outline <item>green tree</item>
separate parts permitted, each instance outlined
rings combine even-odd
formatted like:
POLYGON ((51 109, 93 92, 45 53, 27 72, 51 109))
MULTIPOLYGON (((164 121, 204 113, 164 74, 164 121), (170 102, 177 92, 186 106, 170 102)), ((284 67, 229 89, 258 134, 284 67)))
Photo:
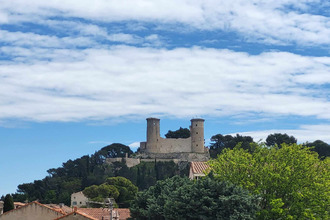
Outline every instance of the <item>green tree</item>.
POLYGON ((312 150, 318 153, 320 158, 323 159, 330 156, 330 145, 320 140, 317 140, 311 143, 308 143, 304 144, 308 147, 311 147, 311 151, 312 150))
POLYGON ((258 214, 259 219, 329 219, 330 190, 329 189, 330 181, 329 176, 330 160, 326 159, 322 161, 318 158, 317 154, 306 147, 294 144, 290 145, 282 144, 282 148, 272 147, 265 147, 262 145, 256 145, 255 150, 251 153, 237 146, 233 149, 225 149, 222 154, 218 155, 217 159, 211 160, 209 163, 216 179, 223 181, 230 181, 231 183, 239 185, 255 194, 259 194, 261 197, 260 203, 262 210, 258 214))
POLYGON ((187 178, 183 178, 177 176, 162 181, 158 181, 155 186, 150 187, 147 191, 140 192, 130 208, 132 216, 137 219, 184 219, 190 219, 194 220, 201 219, 254 219, 255 213, 258 208, 256 197, 249 195, 248 191, 244 190, 229 183, 216 181, 212 178, 207 178, 196 181, 192 181, 187 178))
POLYGON ((210 152, 211 159, 212 158, 216 158, 216 156, 222 152, 225 148, 233 149, 238 143, 241 143, 242 148, 246 149, 250 149, 250 143, 252 143, 254 142, 252 137, 248 136, 242 136, 238 134, 235 135, 237 136, 226 135, 224 136, 220 134, 218 134, 211 137, 210 152))
POLYGON ((134 185, 131 181, 123 177, 111 177, 106 180, 106 183, 113 186, 118 189, 119 193, 119 195, 116 201, 119 205, 121 207, 129 207, 129 206, 131 202, 135 197, 138 191, 138 187, 134 185))
POLYGON ((165 136, 167 138, 189 138, 190 136, 190 131, 189 129, 180 127, 178 130, 174 131, 169 130, 165 136))
POLYGON ((114 198, 119 206, 124 208, 129 207, 130 203, 135 197, 138 190, 138 188, 129 180, 123 177, 114 177, 106 179, 106 182, 98 186, 94 185, 89 187, 86 187, 83 191, 84 194, 89 198, 94 201, 97 201, 102 202, 104 199, 109 197, 114 198))
POLYGON ((287 135, 288 134, 275 133, 267 136, 266 141, 266 145, 269 146, 273 146, 277 145, 280 148, 283 143, 288 144, 295 144, 297 143, 297 139, 295 137, 287 135))
POLYGON ((14 209, 14 204, 12 196, 9 194, 7 194, 4 199, 3 213, 4 212, 6 212, 11 210, 14 209))

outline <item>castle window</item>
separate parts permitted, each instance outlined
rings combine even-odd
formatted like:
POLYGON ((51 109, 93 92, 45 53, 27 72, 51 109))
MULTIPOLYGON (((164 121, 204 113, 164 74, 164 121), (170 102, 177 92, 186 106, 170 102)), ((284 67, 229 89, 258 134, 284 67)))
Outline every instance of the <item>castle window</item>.
POLYGON ((197 127, 197 124, 196 125, 197 127))
POLYGON ((198 132, 195 133, 198 134, 198 132))
POLYGON ((198 146, 198 144, 195 145, 198 146))

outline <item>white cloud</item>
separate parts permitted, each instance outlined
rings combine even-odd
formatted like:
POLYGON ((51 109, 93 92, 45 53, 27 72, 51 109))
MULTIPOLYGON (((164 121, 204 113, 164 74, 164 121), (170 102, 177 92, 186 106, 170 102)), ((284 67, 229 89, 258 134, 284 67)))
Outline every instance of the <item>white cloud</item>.
POLYGON ((8 12, 0 17, 0 22, 13 23, 28 21, 36 22, 54 16, 68 18, 73 17, 105 22, 128 21, 153 23, 158 24, 182 24, 194 28, 200 29, 234 31, 241 33, 248 40, 265 42, 278 44, 295 43, 311 45, 326 44, 330 44, 330 18, 324 15, 310 13, 312 8, 314 12, 318 9, 321 10, 324 5, 320 0, 303 0, 299 1, 293 0, 274 1, 250 0, 234 0, 230 1, 204 0, 193 1, 181 0, 172 1, 164 0, 149 1, 145 0, 109 1, 102 0, 90 2, 85 0, 73 1, 46 1, 34 0, 28 2, 21 0, 3 2, 0 7, 0 10, 8 12))
POLYGON ((27 62, 7 61, 0 66, 0 115, 1 119, 17 118, 35 121, 78 121, 88 119, 100 119, 138 115, 143 116, 155 114, 162 114, 179 117, 183 116, 206 115, 218 116, 251 113, 260 113, 272 115, 289 115, 310 116, 330 120, 330 104, 328 94, 314 85, 330 86, 330 74, 322 74, 322 81, 312 81, 301 83, 304 76, 309 77, 316 76, 330 71, 329 58, 309 57, 289 53, 277 52, 272 52, 255 55, 227 50, 197 48, 158 49, 121 46, 115 46, 108 49, 88 49, 84 50, 50 49, 42 50, 15 48, 15 54, 27 62), (46 62, 42 56, 50 58, 46 62))
MULTIPOLYGON (((285 133, 289 135, 290 136, 294 136, 298 141, 298 143, 314 142, 316 140, 321 140, 327 143, 330 143, 330 135, 329 133, 330 129, 330 125, 328 124, 324 124, 322 125, 303 125, 298 129, 285 129, 271 130, 257 131, 243 132, 239 133, 240 135, 249 136, 253 137, 255 141, 262 140, 262 141, 266 141, 266 139, 269 134, 280 133, 284 134, 285 133)), ((233 135, 237 135, 235 134, 230 134, 233 135)))

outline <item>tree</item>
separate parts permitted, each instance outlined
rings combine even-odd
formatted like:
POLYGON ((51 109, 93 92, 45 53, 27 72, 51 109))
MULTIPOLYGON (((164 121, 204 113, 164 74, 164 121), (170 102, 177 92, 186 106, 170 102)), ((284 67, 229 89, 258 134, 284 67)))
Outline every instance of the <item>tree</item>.
POLYGON ((119 196, 118 197, 117 202, 120 206, 121 207, 129 207, 129 206, 131 202, 135 197, 138 191, 138 187, 137 187, 129 180, 123 177, 111 177, 106 180, 106 183, 113 186, 117 188, 119 192, 119 196))
POLYGON ((304 144, 308 147, 311 147, 311 151, 312 150, 318 153, 320 158, 323 159, 330 156, 330 145, 320 140, 318 140, 314 141, 315 142, 304 144))
POLYGON ((174 131, 169 130, 165 136, 167 138, 177 138, 175 139, 182 138, 189 138, 190 136, 190 131, 189 129, 180 127, 178 130, 174 131))
POLYGON ((94 201, 98 201, 101 202, 106 198, 110 197, 115 199, 117 204, 121 207, 125 208, 129 207, 130 202, 134 199, 138 190, 138 188, 129 180, 123 177, 113 177, 107 179, 106 182, 98 186, 94 185, 89 187, 86 187, 83 191, 84 194, 89 198, 94 201))
POLYGON ((7 194, 4 199, 3 213, 4 212, 6 212, 11 210, 14 209, 14 204, 12 196, 9 194, 7 194))
POLYGON ((215 159, 209 162, 211 169, 215 173, 215 178, 221 181, 230 181, 231 183, 239 185, 253 193, 261 196, 260 204, 262 209, 258 214, 258 219, 329 219, 330 192, 329 187, 330 182, 329 175, 330 161, 328 158, 322 161, 318 158, 317 154, 308 148, 301 145, 292 144, 290 145, 282 144, 282 148, 272 147, 267 147, 256 144, 255 150, 251 153, 237 146, 233 149, 226 149, 215 159))
POLYGON ((283 143, 288 144, 295 144, 297 143, 297 139, 295 137, 287 135, 285 132, 285 134, 277 133, 273 133, 275 134, 270 134, 266 139, 266 145, 269 146, 273 146, 277 145, 280 148, 283 143))
POLYGON ((220 134, 218 134, 211 137, 210 152, 211 159, 212 158, 216 158, 216 156, 222 152, 225 148, 233 149, 238 143, 241 143, 242 148, 246 149, 250 149, 250 143, 254 143, 253 140, 253 138, 249 136, 242 136, 238 134, 235 135, 237 136, 226 135, 224 136, 220 134))
POLYGON ((174 219, 190 219, 194 220, 201 219, 254 219, 255 212, 258 209, 256 197, 249 195, 248 191, 241 188, 225 182, 219 182, 212 178, 207 178, 196 181, 192 181, 187 178, 183 178, 176 176, 175 177, 160 181, 157 182, 155 186, 150 187, 147 191, 140 192, 130 207, 132 217, 138 219, 174 219))

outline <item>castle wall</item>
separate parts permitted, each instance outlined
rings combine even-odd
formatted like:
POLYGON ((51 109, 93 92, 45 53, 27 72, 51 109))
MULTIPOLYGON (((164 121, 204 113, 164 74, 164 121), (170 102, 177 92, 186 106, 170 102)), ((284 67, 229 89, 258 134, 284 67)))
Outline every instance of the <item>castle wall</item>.
POLYGON ((190 137, 188 138, 180 138, 176 139, 172 138, 160 138, 157 144, 157 150, 153 152, 156 153, 174 153, 187 152, 191 152, 191 139, 190 137))

